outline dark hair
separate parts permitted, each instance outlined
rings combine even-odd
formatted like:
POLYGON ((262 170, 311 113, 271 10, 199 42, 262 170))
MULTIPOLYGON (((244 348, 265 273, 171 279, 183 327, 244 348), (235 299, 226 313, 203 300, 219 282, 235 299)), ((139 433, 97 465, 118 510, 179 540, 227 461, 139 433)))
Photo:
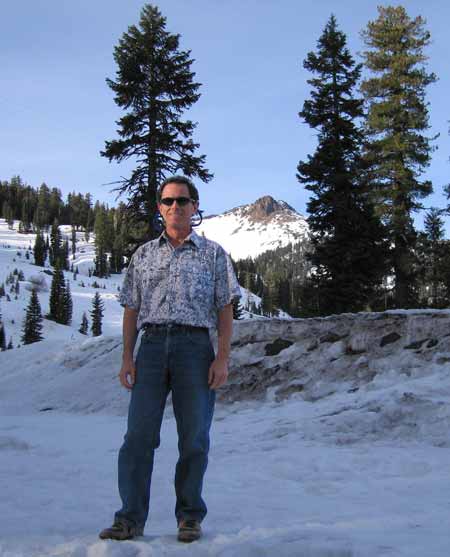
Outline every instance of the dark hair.
POLYGON ((157 202, 160 203, 163 190, 166 185, 170 183, 173 183, 187 186, 188 188, 190 197, 195 201, 199 201, 199 194, 197 189, 193 183, 190 179, 184 176, 179 175, 175 175, 167 178, 161 183, 157 191, 156 196, 157 202))

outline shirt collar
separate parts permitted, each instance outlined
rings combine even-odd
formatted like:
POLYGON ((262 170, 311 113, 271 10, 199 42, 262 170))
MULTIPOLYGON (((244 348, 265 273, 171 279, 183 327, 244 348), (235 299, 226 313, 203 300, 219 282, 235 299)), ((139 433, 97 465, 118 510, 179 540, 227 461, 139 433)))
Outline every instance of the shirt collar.
MULTIPOLYGON (((184 243, 189 242, 193 243, 197 248, 201 248, 201 238, 192 228, 191 231, 184 241, 184 243)), ((158 238, 158 242, 160 246, 162 240, 164 240, 165 242, 169 242, 165 229, 158 238)))

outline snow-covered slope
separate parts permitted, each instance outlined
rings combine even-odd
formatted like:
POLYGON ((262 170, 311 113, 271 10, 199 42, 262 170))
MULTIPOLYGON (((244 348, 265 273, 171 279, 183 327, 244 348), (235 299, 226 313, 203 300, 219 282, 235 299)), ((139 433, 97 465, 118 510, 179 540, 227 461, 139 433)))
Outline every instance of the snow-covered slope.
MULTIPOLYGON (((84 311, 90 323, 93 296, 99 291, 104 307, 103 334, 120 334, 123 311, 117 300, 117 295, 123 279, 123 275, 113 275, 107 278, 88 277, 89 270, 94 268, 95 249, 92 237, 87 243, 83 232, 77 232, 77 251, 74 258, 70 253, 69 263, 78 268, 79 273, 75 281, 72 273, 64 270, 64 276, 70 283, 73 306, 72 325, 66 326, 44 319, 43 324, 43 337, 57 342, 71 340, 81 341, 86 338, 78 332, 84 311), (93 283, 99 284, 100 288, 94 288, 93 283)), ((10 291, 11 285, 5 285, 5 290, 10 300, 0 297, 0 309, 6 333, 6 342, 12 341, 14 347, 21 343, 22 326, 30 296, 29 283, 30 279, 44 277, 47 289, 37 292, 43 316, 49 311, 49 299, 52 276, 46 273, 51 267, 43 268, 35 265, 32 250, 35 240, 35 234, 18 234, 18 222, 14 222, 14 229, 10 231, 4 219, 0 219, 0 284, 5 283, 7 276, 15 270, 23 272, 25 280, 19 282, 19 292, 16 300, 16 294, 10 291), (28 250, 29 258, 25 258, 28 250)), ((70 238, 70 226, 60 226, 62 234, 70 238)))
POLYGON ((290 243, 296 243, 306 239, 308 234, 308 227, 306 219, 285 202, 275 200, 270 196, 265 196, 248 205, 239 206, 222 214, 206 217, 197 229, 199 233, 219 243, 228 251, 236 261, 250 256, 254 257, 268 250, 272 250, 290 243))

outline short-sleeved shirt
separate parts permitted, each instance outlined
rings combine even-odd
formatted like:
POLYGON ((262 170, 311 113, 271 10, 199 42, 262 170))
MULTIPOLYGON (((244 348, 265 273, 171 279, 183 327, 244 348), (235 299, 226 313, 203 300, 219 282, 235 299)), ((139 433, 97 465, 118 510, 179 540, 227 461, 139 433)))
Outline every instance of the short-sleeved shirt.
POLYGON ((173 248, 164 231, 159 237, 140 246, 133 255, 126 273, 119 298, 120 304, 138 311, 137 326, 138 331, 144 324, 166 324, 171 323, 182 324, 213 329, 217 327, 217 315, 219 310, 241 296, 240 288, 233 269, 230 257, 219 244, 192 231, 178 248, 173 248))

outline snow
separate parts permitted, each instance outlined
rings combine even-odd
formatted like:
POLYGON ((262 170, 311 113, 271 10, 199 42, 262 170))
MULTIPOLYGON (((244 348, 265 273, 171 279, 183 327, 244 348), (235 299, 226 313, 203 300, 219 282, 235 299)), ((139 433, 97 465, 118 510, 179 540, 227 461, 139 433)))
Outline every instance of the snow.
MULTIPOLYGON (((74 298, 74 326, 68 327, 45 321, 44 341, 0 353, 0 475, 1 557, 153 557, 158 556, 237 557, 447 557, 450 542, 448 476, 450 465, 450 363, 442 352, 438 360, 407 369, 409 355, 378 360, 376 378, 354 393, 343 380, 325 381, 319 363, 309 371, 318 396, 314 402, 303 399, 301 391, 278 403, 269 391, 266 400, 218 404, 213 425, 211 453, 203 494, 210 510, 204 524, 204 538, 188 546, 176 542, 173 477, 177 454, 177 437, 172 409, 167 407, 153 477, 150 515, 143 538, 126 542, 100 541, 97 533, 109 524, 120 503, 117 491, 117 456, 125 430, 129 393, 120 387, 117 379, 121 350, 120 332, 122 311, 114 296, 122 277, 97 280, 108 287, 99 291, 106 305, 105 335, 95 338, 83 336, 76 332, 83 311, 87 311, 96 288, 71 285, 74 298)), ((31 240, 4 229, 0 221, 0 282, 16 265, 28 278, 39 269, 24 258, 23 246, 31 240), (23 251, 21 259, 15 254, 18 248, 23 251)), ((0 301, 7 335, 17 339, 30 292, 21 289, 18 300, 0 301)), ((48 292, 39 294, 43 312, 48 302, 48 292)), ((85 245, 86 254, 92 254, 92 245, 85 245)), ((86 285, 94 281, 80 274, 86 285)))
POLYGON ((267 555, 326 557, 383 556, 434 557, 447 555, 449 538, 447 520, 450 503, 446 489, 450 459, 450 451, 414 443, 396 445, 380 441, 373 443, 361 439, 353 446, 340 446, 325 437, 312 442, 303 438, 302 425, 313 417, 312 406, 292 400, 282 404, 240 405, 218 408, 213 428, 213 443, 204 494, 210 510, 204 525, 205 537, 188 549, 176 543, 172 478, 177 455, 175 423, 169 410, 163 423, 162 445, 157 454, 152 489, 152 506, 144 538, 123 543, 98 541, 97 532, 111 522, 113 513, 119 506, 116 484, 116 461, 125 425, 124 417, 99 414, 72 414, 47 412, 29 415, 3 415, 0 427, 0 462, 2 533, 0 552, 3 557, 22 556, 138 556, 177 555, 241 557, 267 555))

